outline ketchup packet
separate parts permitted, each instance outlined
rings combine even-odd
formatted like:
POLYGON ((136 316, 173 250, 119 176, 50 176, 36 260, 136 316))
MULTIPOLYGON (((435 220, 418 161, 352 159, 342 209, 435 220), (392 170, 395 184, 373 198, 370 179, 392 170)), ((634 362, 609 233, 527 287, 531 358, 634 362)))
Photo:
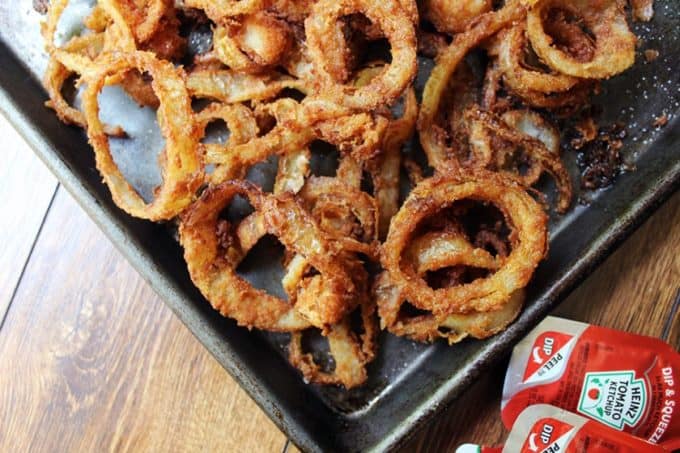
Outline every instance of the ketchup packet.
POLYGON ((552 453, 559 452, 574 453, 578 452, 597 453, 648 453, 667 452, 664 448, 596 422, 550 405, 539 404, 531 406, 524 410, 516 420, 503 449, 501 453, 552 453))
POLYGON ((680 412, 679 403, 680 355, 667 344, 658 339, 618 331, 554 317, 548 317, 514 348, 505 380, 501 407, 503 424, 510 428, 525 407, 537 404, 551 404, 597 421, 613 429, 626 432, 654 444, 659 444, 669 450, 680 448, 680 412))

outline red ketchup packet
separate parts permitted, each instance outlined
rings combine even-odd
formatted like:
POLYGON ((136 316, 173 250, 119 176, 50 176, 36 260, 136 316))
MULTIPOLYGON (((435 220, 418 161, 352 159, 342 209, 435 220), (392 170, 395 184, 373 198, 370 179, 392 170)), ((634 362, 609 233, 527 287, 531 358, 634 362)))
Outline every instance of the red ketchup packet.
POLYGON ((597 421, 615 430, 626 432, 654 444, 658 444, 669 450, 680 448, 680 413, 678 393, 680 389, 680 354, 661 340, 549 316, 514 348, 505 380, 501 407, 503 424, 510 429, 524 408, 537 404, 550 404, 597 421))
POLYGON ((516 420, 503 449, 501 453, 553 453, 557 452, 576 453, 647 453, 668 452, 663 447, 649 443, 636 437, 618 431, 605 425, 550 405, 541 404, 531 406, 525 409, 516 420))

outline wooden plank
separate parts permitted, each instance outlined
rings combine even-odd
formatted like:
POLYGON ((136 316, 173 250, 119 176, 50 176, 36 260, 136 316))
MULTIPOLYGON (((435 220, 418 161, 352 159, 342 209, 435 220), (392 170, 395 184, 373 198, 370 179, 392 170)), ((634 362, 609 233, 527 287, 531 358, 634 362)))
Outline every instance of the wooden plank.
POLYGON ((0 114, 0 135, 3 141, 3 162, 0 166, 0 198, 3 204, 3 213, 0 217, 0 320, 3 319, 33 244, 57 185, 56 180, 5 118, 0 114))
POLYGON ((59 189, 0 335, 0 451, 281 451, 286 438, 198 342, 113 247, 64 190, 59 189))
MULTIPOLYGON (((556 315, 641 334, 661 337, 668 317, 673 315, 672 308, 680 283, 680 194, 676 194, 576 290, 556 311, 556 315)), ((507 434, 500 421, 500 401, 504 376, 507 365, 507 359, 484 376, 434 422, 415 437, 403 450, 424 452, 453 451, 461 444, 468 442, 492 446, 502 444, 507 434)), ((675 311, 667 339, 676 349, 680 348, 680 313, 675 311)))

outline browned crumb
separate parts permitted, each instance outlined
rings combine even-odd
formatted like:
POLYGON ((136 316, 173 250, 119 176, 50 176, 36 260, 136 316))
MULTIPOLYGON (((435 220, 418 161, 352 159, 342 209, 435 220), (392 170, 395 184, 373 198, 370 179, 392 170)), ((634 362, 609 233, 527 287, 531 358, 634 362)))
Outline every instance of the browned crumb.
POLYGON ((653 127, 657 127, 658 128, 663 127, 667 124, 669 120, 667 115, 665 113, 660 116, 656 118, 655 119, 652 124, 653 127))
POLYGON ((579 133, 579 137, 572 139, 570 144, 573 148, 577 150, 582 148, 586 144, 592 142, 596 138, 598 133, 598 129, 596 124, 592 117, 588 116, 588 117, 582 119, 574 126, 575 130, 579 133))
POLYGON ((623 145, 622 139, 626 136, 625 130, 621 124, 616 124, 611 126, 599 129, 596 139, 586 145, 577 157, 577 162, 582 170, 581 185, 584 189, 592 190, 606 187, 612 184, 617 175, 621 173, 625 166, 620 151, 623 145))
POLYGON ((641 21, 648 22, 653 18, 654 12, 653 6, 654 2, 653 0, 631 0, 630 2, 632 7, 633 19, 637 21, 641 21))
POLYGON ((654 49, 648 49, 644 51, 644 55, 647 62, 651 62, 655 60, 659 57, 659 51, 654 49))

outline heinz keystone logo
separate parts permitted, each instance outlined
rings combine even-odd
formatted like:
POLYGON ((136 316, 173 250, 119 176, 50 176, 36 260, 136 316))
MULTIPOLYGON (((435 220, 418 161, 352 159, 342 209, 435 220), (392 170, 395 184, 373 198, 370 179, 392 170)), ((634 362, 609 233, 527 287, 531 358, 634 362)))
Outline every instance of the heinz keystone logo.
POLYGON ((638 423, 645 409, 647 397, 644 379, 636 379, 633 371, 627 371, 603 372, 596 372, 586 373, 578 408, 579 412, 619 430, 623 430, 625 425, 632 427, 638 423))

